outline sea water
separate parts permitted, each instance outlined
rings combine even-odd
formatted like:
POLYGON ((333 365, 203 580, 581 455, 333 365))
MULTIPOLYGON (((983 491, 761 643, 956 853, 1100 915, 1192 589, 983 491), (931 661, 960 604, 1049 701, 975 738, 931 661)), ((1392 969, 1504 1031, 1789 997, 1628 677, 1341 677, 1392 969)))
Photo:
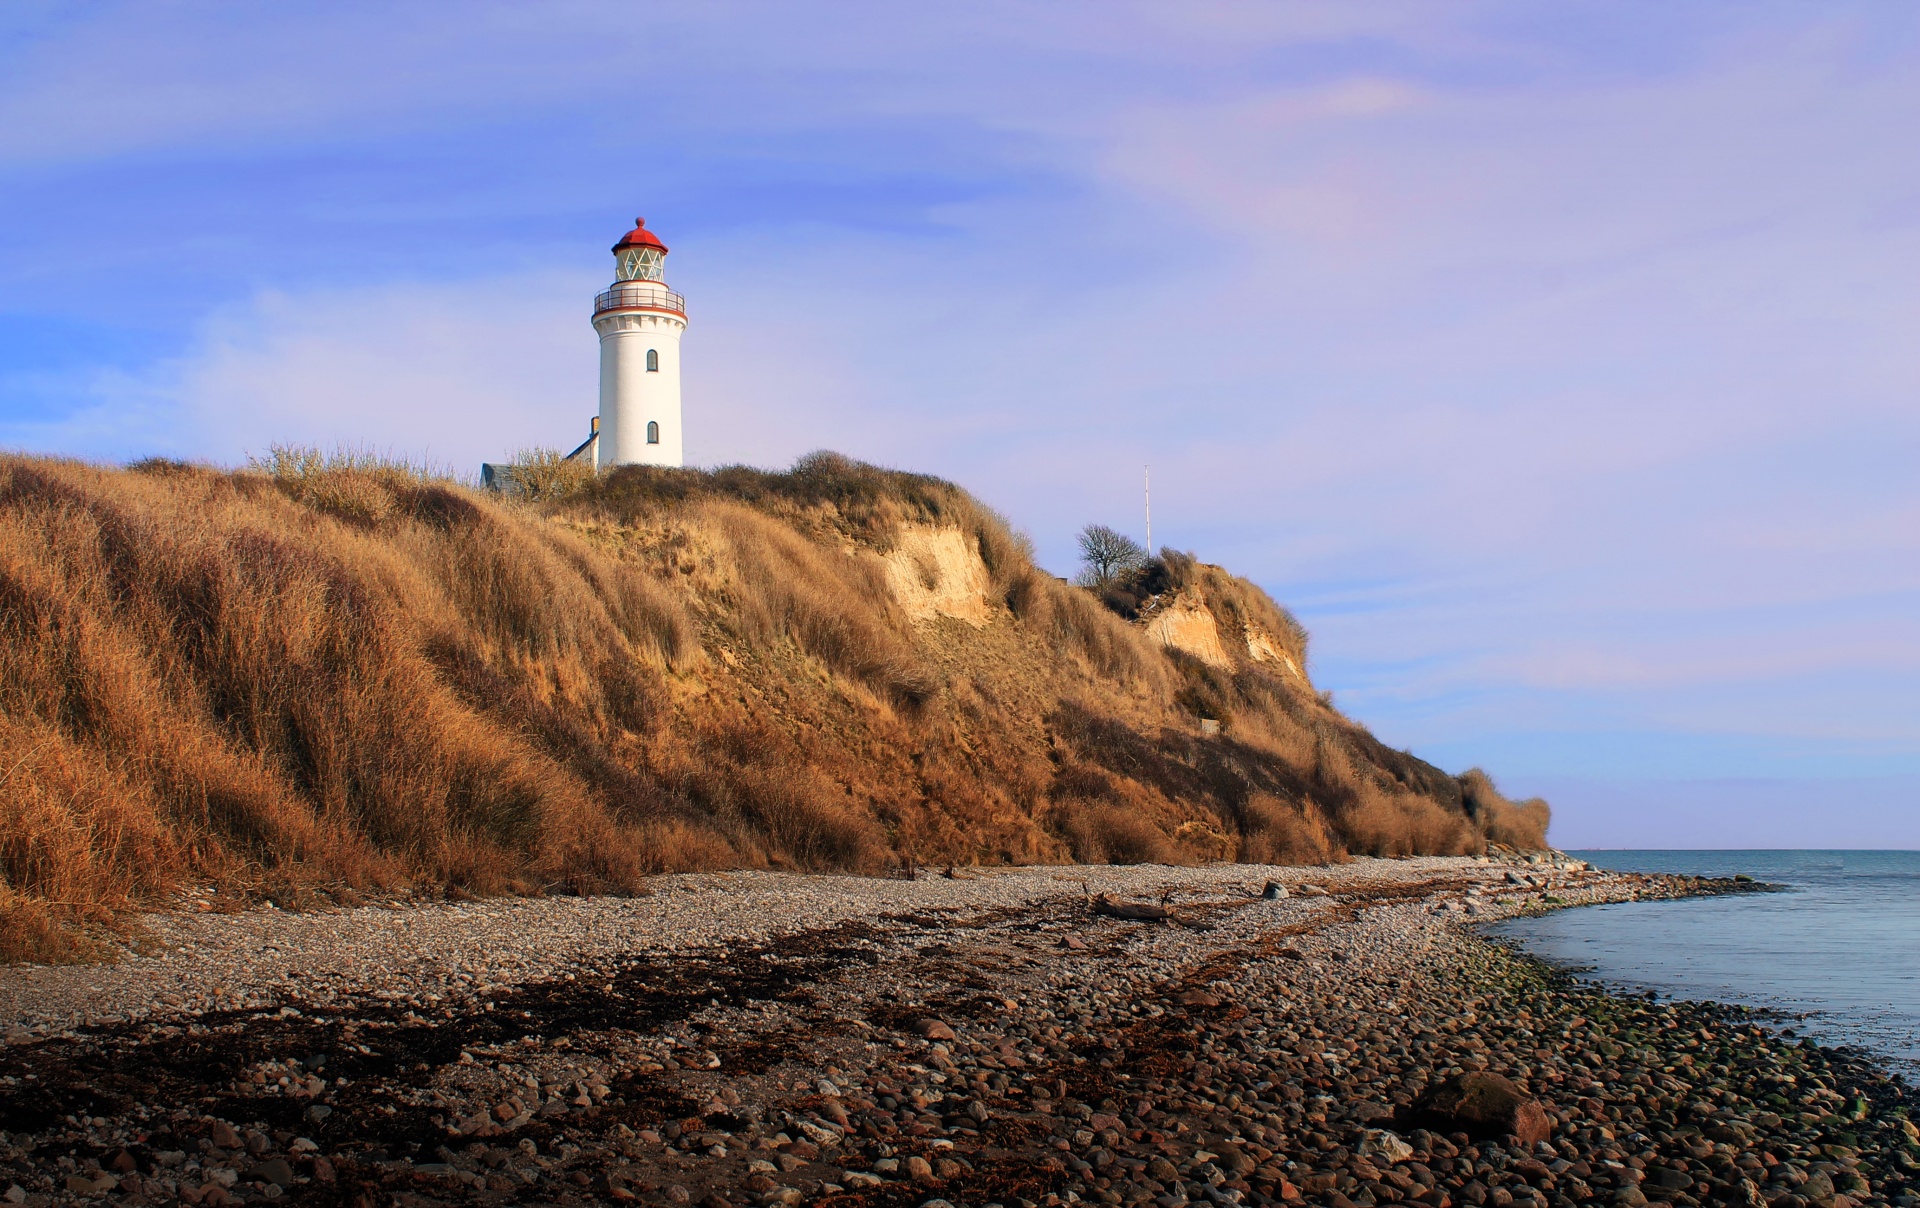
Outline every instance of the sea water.
POLYGON ((1550 961, 1579 969, 1607 985, 1675 997, 1747 1004, 1794 1017, 1791 1025, 1825 1043, 1850 1044, 1871 1050, 1910 1078, 1920 1075, 1920 851, 1607 851, 1570 852, 1604 869, 1723 877, 1741 874, 1782 887, 1780 892, 1581 907, 1495 924, 1487 929, 1550 961))

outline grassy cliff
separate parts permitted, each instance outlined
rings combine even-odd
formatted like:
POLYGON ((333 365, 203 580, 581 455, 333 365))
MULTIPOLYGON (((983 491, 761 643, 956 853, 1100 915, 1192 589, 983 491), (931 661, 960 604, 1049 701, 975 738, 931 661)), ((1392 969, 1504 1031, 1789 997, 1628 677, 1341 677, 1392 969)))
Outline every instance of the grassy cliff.
POLYGON ((1171 553, 1103 599, 1044 573, 1001 519, 951 484, 816 454, 788 472, 624 470, 517 503, 387 466, 297 456, 242 473, 156 462, 121 470, 32 457, 0 457, 0 955, 49 960, 85 952, 85 932, 195 886, 215 885, 222 900, 322 904, 369 890, 459 894, 628 891, 649 872, 746 866, 879 872, 908 863, 1257 860, 1304 861, 1543 844, 1545 805, 1507 803, 1481 774, 1456 778, 1378 742, 1313 691, 1301 627, 1254 586, 1171 553))

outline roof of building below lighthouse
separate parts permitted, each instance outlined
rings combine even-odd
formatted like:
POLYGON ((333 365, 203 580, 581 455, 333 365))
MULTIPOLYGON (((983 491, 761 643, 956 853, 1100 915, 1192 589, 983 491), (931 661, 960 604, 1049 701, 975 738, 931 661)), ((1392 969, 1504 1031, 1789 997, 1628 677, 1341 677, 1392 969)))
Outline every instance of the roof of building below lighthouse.
POLYGON ((635 228, 628 232, 611 249, 616 253, 628 247, 654 247, 664 254, 669 250, 652 232, 645 229, 645 218, 635 218, 635 228))

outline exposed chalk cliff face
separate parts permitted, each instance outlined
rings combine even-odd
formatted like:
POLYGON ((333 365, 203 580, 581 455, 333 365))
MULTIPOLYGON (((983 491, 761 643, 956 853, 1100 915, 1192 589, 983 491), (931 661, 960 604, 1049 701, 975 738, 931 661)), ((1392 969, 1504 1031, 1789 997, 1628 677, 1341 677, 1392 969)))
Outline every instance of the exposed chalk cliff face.
MULTIPOLYGON (((894 538, 892 549, 880 556, 889 590, 906 614, 917 621, 951 617, 982 628, 996 615, 996 603, 992 598, 992 574, 960 528, 905 524, 894 538)), ((1221 627, 1202 585, 1194 584, 1144 610, 1138 620, 1146 635, 1159 645, 1190 655, 1211 667, 1228 670, 1246 663, 1267 665, 1304 685, 1308 683, 1304 668, 1283 639, 1251 622, 1241 625, 1233 638, 1223 640, 1221 627)))
POLYGON ((980 628, 988 624, 995 614, 995 603, 991 600, 992 576, 978 551, 959 528, 904 524, 894 539, 893 548, 880 556, 885 569, 887 584, 904 612, 917 621, 949 616, 980 628))
POLYGON ((1257 663, 1263 662, 1277 664, 1289 675, 1306 684, 1307 678, 1305 670, 1275 637, 1255 629, 1250 629, 1246 636, 1248 656, 1257 663))
POLYGON ((1232 638, 1223 638, 1221 623, 1202 590, 1185 590, 1141 618, 1147 634, 1163 646, 1183 652, 1215 668, 1230 669, 1248 663, 1268 666, 1305 686, 1309 682, 1300 661, 1281 639, 1252 624, 1244 625, 1232 638))
POLYGON ((1110 609, 1141 624, 1154 641, 1224 672, 1256 666, 1311 692, 1306 666, 1306 634, 1297 621, 1256 587, 1221 568, 1165 550, 1160 557, 1108 586, 1101 595, 1110 609))
MULTIPOLYGON (((1202 601, 1180 596, 1170 604, 1158 610, 1145 623, 1146 633, 1163 646, 1182 651, 1213 667, 1231 669, 1236 663, 1222 644, 1217 620, 1202 601)), ((1246 657, 1252 657, 1251 645, 1246 657)))

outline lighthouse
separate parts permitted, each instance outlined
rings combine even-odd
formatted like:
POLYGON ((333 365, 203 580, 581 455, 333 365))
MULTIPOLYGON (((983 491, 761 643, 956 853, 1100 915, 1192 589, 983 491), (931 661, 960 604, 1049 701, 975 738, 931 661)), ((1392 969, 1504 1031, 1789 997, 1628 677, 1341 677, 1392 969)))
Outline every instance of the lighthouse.
POLYGON ((599 419, 593 449, 596 470, 628 463, 678 467, 684 464, 680 374, 680 339, 686 325, 683 297, 666 288, 663 263, 669 249, 636 217, 635 226, 612 247, 617 269, 613 284, 596 296, 592 320, 600 345, 599 419))

